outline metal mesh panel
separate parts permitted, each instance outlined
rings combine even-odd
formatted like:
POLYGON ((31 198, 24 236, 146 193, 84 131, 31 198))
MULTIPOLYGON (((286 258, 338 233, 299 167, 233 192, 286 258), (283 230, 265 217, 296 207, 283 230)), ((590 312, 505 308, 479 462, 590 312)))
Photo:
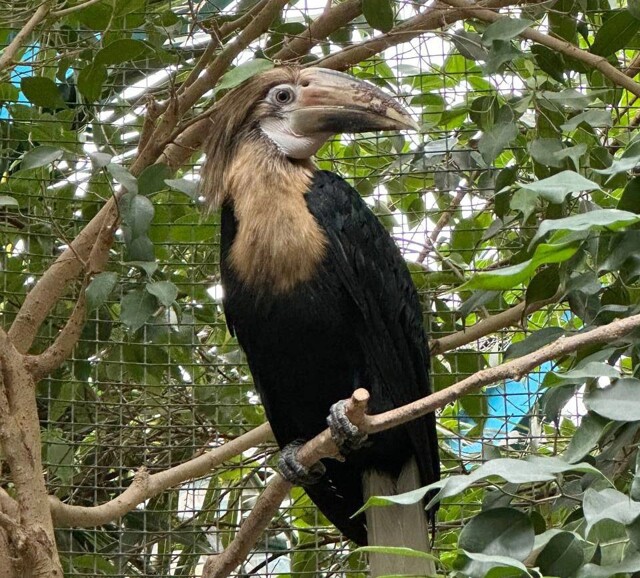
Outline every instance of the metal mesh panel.
MULTIPOLYGON (((107 270, 118 274, 118 288, 101 307, 92 311, 71 360, 37 386, 49 491, 67 504, 91 506, 109 501, 129 487, 137 472, 157 473, 234 438, 265 420, 243 355, 225 327, 220 296, 218 215, 203 215, 198 199, 160 187, 151 197, 156 208, 148 237, 153 241, 157 267, 130 258, 119 230, 107 270), (178 307, 164 307, 143 319, 148 303, 140 287, 151 280, 175 283, 178 307), (127 330, 120 321, 122 299, 140 299, 140 323, 136 331, 127 330)), ((457 104, 484 96, 517 99, 523 94, 532 60, 514 62, 504 73, 486 76, 479 65, 455 52, 449 31, 426 34, 358 67, 356 71, 392 91, 422 118, 424 135, 339 137, 320 151, 318 165, 341 173, 358 189, 391 230, 408 261, 424 302, 426 323, 434 340, 461 329, 466 324, 490 315, 523 298, 520 290, 485 296, 484 302, 468 305, 472 295, 449 292, 474 271, 496 267, 522 248, 521 238, 499 231, 493 249, 476 252, 492 213, 483 209, 493 202, 498 171, 508 164, 518 171, 518 149, 526 144, 517 140, 496 161, 497 169, 475 178, 479 126, 471 122, 448 130, 443 115, 454 118, 457 104)), ((1 318, 5 328, 11 324, 25 293, 114 192, 107 169, 92 167, 88 154, 98 150, 113 154, 115 162, 126 162, 134 153, 142 124, 146 94, 165 99, 171 89, 174 70, 187 69, 208 35, 198 32, 175 37, 176 62, 149 61, 121 68, 108 78, 116 98, 94 105, 82 103, 58 113, 30 104, 21 92, 19 98, 2 98, 0 161, 6 179, 29 144, 75 147, 83 160, 54 159, 53 168, 28 171, 10 193, 20 202, 19 210, 0 207, 1 318)), ((267 446, 246 453, 206 476, 156 496, 116 521, 93 529, 58 529, 56 536, 68 576, 200 576, 205 555, 225 547, 273 473, 275 447, 267 446)), ((567 402, 557 427, 538 414, 540 384, 553 365, 546 364, 521 380, 498 384, 464 398, 439 412, 439 427, 444 472, 459 473, 491 456, 523 456, 554 440, 556 447, 565 445, 583 411, 577 396, 567 402)), ((295 489, 238 575, 359 576, 366 572, 365 562, 313 506, 302 490, 295 489)), ((503 330, 434 359, 432 380, 438 390, 501 360, 508 348, 548 321, 550 312, 566 321, 572 313, 554 304, 533 315, 522 328, 503 330)), ((38 43, 25 52, 9 83, 17 88, 37 71, 74 87, 59 56, 38 43)), ((448 517, 440 516, 435 545, 445 561, 460 525, 480 507, 471 500, 446 509, 448 517)), ((51 344, 73 308, 81 282, 58 304, 38 336, 36 352, 51 344)), ((323 7, 298 4, 288 9, 301 23, 323 7)), ((197 180, 201 161, 196 153, 181 178, 197 180)), ((70 32, 52 28, 50 39, 67 33, 67 58, 74 58, 74 40, 70 32)), ((620 113, 631 124, 636 102, 621 103, 620 113)), ((129 13, 147 23, 158 17, 148 5, 146 11, 129 13)), ((240 55, 241 62, 265 47, 263 40, 240 55)), ((317 56, 336 48, 335 44, 314 48, 317 56)), ((567 84, 579 88, 584 80, 577 73, 567 84)), ((525 102, 532 123, 540 110, 525 102)), ((178 14, 199 9, 187 4, 175 7, 178 14)), ((409 14, 414 7, 408 2, 399 8, 409 14)))

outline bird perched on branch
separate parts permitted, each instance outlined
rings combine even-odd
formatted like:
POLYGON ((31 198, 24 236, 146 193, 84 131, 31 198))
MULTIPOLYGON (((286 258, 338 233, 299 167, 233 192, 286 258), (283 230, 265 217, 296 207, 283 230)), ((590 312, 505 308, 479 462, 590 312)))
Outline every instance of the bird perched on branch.
MULTIPOLYGON (((429 549, 428 517, 422 504, 373 509, 352 518, 369 495, 388 495, 407 491, 439 480, 439 462, 434 415, 428 415, 400 427, 364 438, 347 419, 342 401, 362 386, 371 392, 369 412, 380 413, 429 394, 429 356, 418 297, 407 268, 395 243, 355 190, 336 174, 316 169, 310 158, 329 137, 338 133, 418 128, 408 113, 380 89, 345 74, 319 68, 301 69, 281 67, 251 78, 219 102, 207 146, 201 191, 212 208, 221 208, 221 269, 226 320, 247 355, 249 366, 281 452, 280 469, 289 480, 302 484, 313 501, 341 532, 356 543, 429 549), (326 428, 328 423, 346 461, 330 460, 307 469, 296 460, 296 448, 326 428)), ((431 560, 374 555, 371 562, 372 576, 404 573, 425 576, 435 572, 431 560)))

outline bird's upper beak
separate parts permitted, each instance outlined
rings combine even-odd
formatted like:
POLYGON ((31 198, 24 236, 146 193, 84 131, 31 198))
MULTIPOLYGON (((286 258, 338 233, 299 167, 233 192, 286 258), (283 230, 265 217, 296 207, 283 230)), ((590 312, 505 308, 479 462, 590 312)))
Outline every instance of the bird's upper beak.
POLYGON ((420 129, 415 121, 394 99, 373 85, 342 73, 320 68, 312 68, 301 71, 300 83, 301 87, 297 100, 288 113, 291 128, 297 135, 311 135, 321 133, 330 134, 384 130, 420 129))

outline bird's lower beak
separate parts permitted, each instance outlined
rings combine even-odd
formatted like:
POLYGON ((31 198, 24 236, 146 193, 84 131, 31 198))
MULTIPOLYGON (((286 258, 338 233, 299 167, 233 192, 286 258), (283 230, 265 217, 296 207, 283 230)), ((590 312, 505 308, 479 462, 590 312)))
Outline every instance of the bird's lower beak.
POLYGON ((321 133, 331 134, 385 130, 419 129, 418 124, 394 99, 375 86, 342 73, 320 68, 312 68, 301 72, 302 87, 296 106, 289 112, 290 126, 297 135, 311 135, 321 133))

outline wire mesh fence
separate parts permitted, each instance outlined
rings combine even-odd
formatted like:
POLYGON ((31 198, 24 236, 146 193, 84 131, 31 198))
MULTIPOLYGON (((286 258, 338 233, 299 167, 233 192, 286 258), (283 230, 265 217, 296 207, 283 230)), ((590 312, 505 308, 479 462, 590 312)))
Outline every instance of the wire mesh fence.
MULTIPOLYGON (((536 130, 550 139, 568 119, 552 94, 575 90, 575 114, 598 114, 587 132, 605 148, 612 131, 621 142, 630 140, 636 116, 636 99, 616 100, 605 78, 576 69, 553 79, 548 60, 562 55, 534 52, 527 40, 504 39, 503 63, 482 62, 473 31, 484 32, 485 25, 459 22, 401 43, 351 68, 351 73, 384 87, 421 118, 422 133, 336 137, 320 151, 317 165, 342 174, 364 197, 400 245, 420 293, 431 338, 437 340, 520 303, 528 288, 472 292, 457 289, 476 271, 494 270, 513 262, 537 223, 511 221, 501 192, 519 179, 550 176, 549 165, 562 168, 573 153, 560 154, 549 142, 532 145, 525 133, 536 130), (481 138, 499 119, 514 133, 489 143, 481 138)), ((137 185, 153 202, 147 247, 131 247, 126 227, 118 229, 105 274, 110 290, 90 314, 70 359, 36 386, 48 491, 66 504, 89 507, 108 502, 129 488, 142 469, 151 474, 169 469, 241 435, 265 420, 244 356, 225 326, 219 268, 219 216, 205 213, 196 188, 202 157, 195 150, 177 176, 150 168, 137 177, 137 185)), ((0 269, 3 327, 10 327, 27 292, 121 185, 130 186, 129 175, 118 170, 133 158, 151 101, 162 104, 181 85, 220 27, 245 10, 242 3, 104 2, 73 12, 68 19, 45 30, 19 54, 19 63, 0 85, 0 161, 3 183, 0 199, 0 269), (105 52, 118 41, 120 51, 141 51, 133 56, 105 52), (105 74, 98 93, 92 95, 94 77, 105 74), (98 43, 99 57, 87 47, 98 43)), ((155 496, 119 518, 94 528, 57 528, 56 539, 67 576, 201 576, 205 555, 225 549, 275 470, 276 446, 268 445, 245 452, 210 473, 155 496)), ((488 458, 559 452, 567 445, 585 411, 574 391, 538 402, 554 365, 549 362, 518 381, 510 380, 466 396, 438 412, 441 457, 445 473, 463 473, 488 458)), ((302 490, 296 487, 237 576, 364 576, 367 564, 316 509, 302 490)), ((552 303, 516 323, 433 358, 432 381, 437 391, 515 354, 530 331, 582 325, 574 309, 552 303)), ((324 11, 324 4, 307 2, 288 6, 268 33, 240 53, 234 64, 275 53, 324 11)), ((537 17, 541 29, 562 25, 586 28, 585 38, 593 38, 605 7, 562 2, 550 10, 514 8, 504 11, 514 17, 537 17)), ((459 529, 480 507, 480 491, 441 507, 434 547, 444 561, 454 549, 459 529)), ((89 281, 77 281, 57 305, 36 338, 36 353, 52 344, 89 281)), ((320 59, 375 35, 362 17, 355 24, 314 47, 311 54, 320 59)), ((32 7, 12 5, 3 16, 0 45, 8 46, 32 7)), ((394 4, 397 19, 408 19, 424 8, 419 2, 394 4)), ((591 145, 575 125, 570 150, 591 145)), ((203 112, 216 96, 208 92, 192 110, 194 115, 203 112)), ((0 482, 10 489, 10 474, 5 467, 0 482)), ((633 36, 626 46, 622 61, 635 49, 633 36)))

